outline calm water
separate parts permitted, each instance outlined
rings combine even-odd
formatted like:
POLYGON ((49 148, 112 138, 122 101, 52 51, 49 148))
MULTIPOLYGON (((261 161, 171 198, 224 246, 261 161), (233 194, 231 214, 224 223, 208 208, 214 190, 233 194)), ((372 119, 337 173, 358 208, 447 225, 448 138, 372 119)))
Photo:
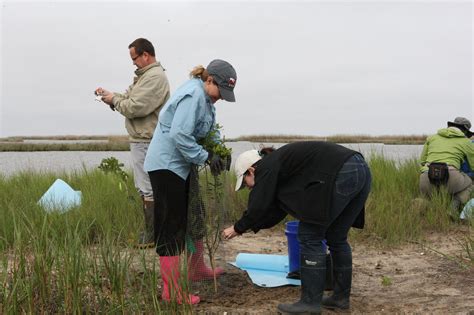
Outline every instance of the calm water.
MULTIPOLYGON (((85 168, 88 169, 96 168, 104 158, 113 157, 117 158, 120 162, 124 163, 126 168, 130 168, 130 160, 128 151, 103 151, 99 152, 79 151, 53 151, 49 152, 0 152, 0 173, 7 176, 23 170, 31 170, 43 172, 62 172, 79 171, 85 168)), ((361 152, 369 158, 372 153, 382 154, 387 158, 402 161, 413 158, 418 158, 422 149, 422 145, 394 145, 372 144, 342 144, 345 146, 361 152)), ((241 153, 250 149, 260 149, 260 143, 244 142, 230 142, 226 144, 233 149, 233 161, 241 153)), ((282 143, 266 143, 265 146, 269 146, 273 145, 277 148, 283 145, 282 143)))

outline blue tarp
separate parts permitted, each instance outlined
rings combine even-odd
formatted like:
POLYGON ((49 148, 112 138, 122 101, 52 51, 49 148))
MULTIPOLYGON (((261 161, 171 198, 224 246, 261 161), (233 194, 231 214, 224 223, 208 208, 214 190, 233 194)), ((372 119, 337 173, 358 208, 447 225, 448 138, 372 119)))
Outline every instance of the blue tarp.
POLYGON ((57 179, 44 194, 38 202, 46 211, 50 212, 55 210, 61 212, 65 212, 71 208, 77 206, 81 205, 81 196, 82 196, 80 191, 74 191, 67 183, 60 179, 57 179))
POLYGON ((256 254, 243 253, 239 253, 236 258, 236 261, 229 263, 247 272, 253 283, 262 287, 275 287, 287 285, 301 285, 301 281, 293 279, 286 279, 289 269, 289 261, 287 255, 256 254))

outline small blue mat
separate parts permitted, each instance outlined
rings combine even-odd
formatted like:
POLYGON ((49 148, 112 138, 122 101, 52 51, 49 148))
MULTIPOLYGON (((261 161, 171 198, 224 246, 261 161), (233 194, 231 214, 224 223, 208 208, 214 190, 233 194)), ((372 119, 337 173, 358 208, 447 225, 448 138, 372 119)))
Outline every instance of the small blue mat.
POLYGON ((286 279, 289 269, 288 255, 255 254, 243 253, 239 253, 236 258, 236 262, 231 262, 230 264, 247 272, 253 283, 261 287, 275 287, 287 285, 301 285, 301 281, 293 279, 286 279))
POLYGON ((60 212, 65 212, 71 208, 77 206, 81 205, 81 197, 82 195, 80 191, 74 191, 67 183, 60 179, 57 179, 43 195, 38 202, 46 211, 50 212, 56 210, 60 212))

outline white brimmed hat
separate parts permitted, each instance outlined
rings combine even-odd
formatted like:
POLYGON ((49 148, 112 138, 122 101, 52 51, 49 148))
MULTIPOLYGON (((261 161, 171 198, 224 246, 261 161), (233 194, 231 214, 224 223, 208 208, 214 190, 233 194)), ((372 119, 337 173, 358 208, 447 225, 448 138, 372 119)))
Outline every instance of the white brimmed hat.
POLYGON ((234 167, 234 171, 237 177, 236 185, 235 190, 236 191, 240 190, 242 187, 243 177, 245 172, 254 164, 262 158, 257 150, 249 150, 239 155, 235 163, 234 167))

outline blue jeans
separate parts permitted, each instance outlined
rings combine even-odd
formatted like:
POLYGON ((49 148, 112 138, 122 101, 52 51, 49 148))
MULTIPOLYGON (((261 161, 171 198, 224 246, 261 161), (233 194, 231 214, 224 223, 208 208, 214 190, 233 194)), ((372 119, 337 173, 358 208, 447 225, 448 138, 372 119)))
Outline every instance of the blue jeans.
POLYGON ((300 248, 300 254, 321 255, 325 254, 323 247, 322 242, 325 239, 330 251, 334 253, 351 253, 351 248, 347 241, 347 236, 350 228, 363 208, 369 194, 371 183, 371 173, 363 157, 359 154, 356 154, 347 160, 339 172, 337 176, 333 192, 330 213, 330 221, 327 226, 304 222, 299 222, 298 237, 300 248))

